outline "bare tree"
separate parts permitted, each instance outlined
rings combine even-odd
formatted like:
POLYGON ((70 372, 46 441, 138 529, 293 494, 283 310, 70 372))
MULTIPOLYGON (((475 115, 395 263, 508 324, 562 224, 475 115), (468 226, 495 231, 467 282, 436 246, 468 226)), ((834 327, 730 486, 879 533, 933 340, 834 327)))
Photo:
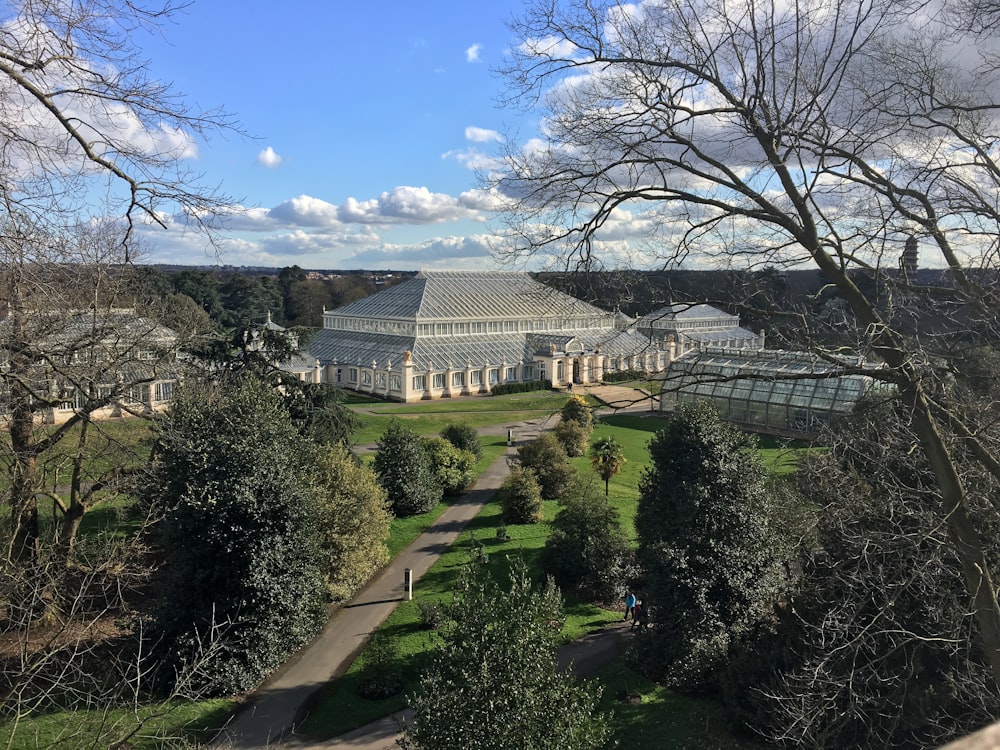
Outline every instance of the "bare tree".
MULTIPOLYGON (((96 412, 156 376, 129 374, 140 355, 135 344, 156 332, 137 323, 125 331, 110 311, 135 295, 123 287, 130 275, 123 269, 136 254, 138 225, 167 226, 170 215, 211 230, 216 212, 231 201, 200 185, 186 165, 197 152, 199 137, 234 125, 225 112, 192 110, 178 93, 151 75, 150 67, 133 40, 160 28, 180 6, 172 0, 96 0, 84 3, 19 0, 0 10, 0 262, 2 274, 4 371, 2 377, 9 416, 12 525, 7 557, 25 561, 37 553, 38 458, 96 412), (68 398, 77 402, 77 413, 65 424, 43 435, 35 429, 39 413, 68 398)), ((63 543, 70 547, 78 518, 86 504, 76 465, 73 491, 65 509, 63 543)), ((86 442, 86 424, 79 434, 86 442)))
POLYGON ((586 268, 605 263, 618 245, 601 242, 607 226, 620 226, 629 211, 652 235, 644 260, 654 266, 693 260, 724 267, 816 267, 844 303, 853 334, 821 352, 827 360, 856 366, 859 356, 884 362, 884 370, 870 373, 893 384, 908 411, 911 429, 933 472, 940 514, 961 562, 966 586, 995 679, 1000 683, 1000 609, 966 484, 956 467, 952 445, 963 445, 992 473, 1000 475, 1000 452, 976 423, 996 417, 993 401, 968 411, 956 405, 942 385, 970 340, 992 346, 996 343, 997 259, 1000 246, 997 73, 986 38, 958 28, 930 2, 882 0, 805 0, 791 4, 769 0, 660 0, 631 4, 585 0, 538 0, 513 27, 519 37, 505 70, 513 102, 542 109, 544 136, 522 148, 511 146, 493 184, 515 200, 508 219, 512 253, 553 252, 568 265, 586 268), (899 253, 910 236, 921 238, 920 251, 934 255, 928 264, 948 269, 936 283, 922 284, 897 270, 899 253), (936 313, 935 337, 914 329, 900 312, 916 308, 936 313), (874 281, 874 292, 858 282, 859 274, 874 281))
POLYGON ((71 4, 49 0, 20 0, 8 4, 0 19, 0 190, 35 224, 73 224, 97 210, 123 219, 123 243, 139 221, 165 226, 167 214, 182 213, 187 221, 210 225, 216 211, 230 201, 199 185, 185 163, 197 153, 198 137, 234 124, 223 111, 192 111, 179 94, 150 74, 150 65, 132 40, 144 33, 157 31, 182 4, 169 0, 98 0, 71 4))
POLYGON ((52 235, 20 219, 19 213, 0 225, 0 301, 6 306, 6 316, 0 322, 0 411, 11 437, 0 449, 0 466, 10 478, 11 527, 5 556, 12 561, 29 562, 38 558, 40 541, 39 501, 48 498, 58 518, 54 541, 61 559, 69 561, 79 525, 87 510, 113 494, 116 486, 141 465, 139 457, 123 455, 109 467, 93 470, 94 443, 102 438, 99 417, 147 414, 181 373, 182 362, 177 357, 185 339, 122 304, 135 299, 131 268, 122 265, 123 248, 117 228, 80 227, 74 236, 52 235), (155 384, 162 391, 158 400, 153 390, 155 384))

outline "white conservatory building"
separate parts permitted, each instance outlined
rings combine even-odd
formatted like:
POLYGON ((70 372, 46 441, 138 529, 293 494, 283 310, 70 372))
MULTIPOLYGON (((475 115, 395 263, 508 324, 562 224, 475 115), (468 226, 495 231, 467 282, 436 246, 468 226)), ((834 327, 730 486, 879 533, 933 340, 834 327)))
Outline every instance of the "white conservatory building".
POLYGON ((489 394, 497 384, 542 381, 553 387, 600 382, 606 372, 633 370, 662 373, 671 359, 673 344, 654 342, 622 323, 620 317, 541 284, 525 273, 481 271, 423 271, 411 280, 324 314, 323 327, 308 344, 308 354, 319 362, 323 381, 379 397, 408 402, 466 395, 489 394))

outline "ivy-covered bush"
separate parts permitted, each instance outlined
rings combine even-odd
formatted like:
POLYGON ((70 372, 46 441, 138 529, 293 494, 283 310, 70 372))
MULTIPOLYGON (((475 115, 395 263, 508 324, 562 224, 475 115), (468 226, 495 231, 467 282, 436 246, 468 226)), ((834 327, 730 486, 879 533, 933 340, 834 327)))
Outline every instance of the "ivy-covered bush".
POLYGON ((292 424, 273 389, 251 378, 230 379, 220 385, 179 388, 156 441, 154 470, 148 489, 150 500, 164 512, 153 541, 163 562, 158 568, 162 606, 156 614, 154 628, 165 675, 171 675, 197 661, 200 666, 191 676, 206 694, 234 694, 253 687, 322 626, 326 616, 322 553, 315 524, 318 499, 311 475, 315 448, 292 424))

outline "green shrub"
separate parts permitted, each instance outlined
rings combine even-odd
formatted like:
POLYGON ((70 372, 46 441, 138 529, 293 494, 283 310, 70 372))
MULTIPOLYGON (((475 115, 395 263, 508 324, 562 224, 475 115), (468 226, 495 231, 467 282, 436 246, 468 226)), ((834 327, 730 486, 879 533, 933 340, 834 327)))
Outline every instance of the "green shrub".
POLYGON ((560 588, 576 591, 582 598, 601 603, 614 602, 637 572, 629 542, 620 525, 617 511, 606 501, 595 485, 578 483, 560 503, 561 509, 551 524, 552 530, 542 553, 541 563, 545 572, 553 577, 560 588))
POLYGON ((564 449, 569 457, 580 457, 586 455, 589 445, 589 441, 592 429, 582 426, 577 420, 563 420, 554 428, 553 433, 564 449))
POLYGON ((392 519, 385 492, 374 473, 367 465, 361 464, 349 449, 341 443, 323 450, 318 461, 319 513, 319 530, 321 547, 324 554, 326 586, 330 599, 336 601, 348 599, 368 581, 390 559, 386 544, 392 519))
POLYGON ((503 395, 517 393, 547 390, 551 389, 551 384, 547 381, 532 381, 516 383, 506 383, 494 385, 491 390, 491 395, 503 395))
POLYGON ((644 372, 636 370, 628 370, 616 372, 605 372, 602 377, 602 380, 607 383, 619 382, 644 379, 648 376, 644 372))
POLYGON ((546 499, 556 499, 562 496, 569 488, 575 476, 575 471, 569 463, 566 451, 556 437, 550 433, 544 433, 538 438, 519 447, 518 454, 521 465, 534 473, 541 490, 542 497, 546 499))
POLYGON ((476 461, 475 455, 471 451, 458 449, 450 442, 442 438, 424 438, 423 442, 424 448, 430 458, 434 473, 445 494, 452 495, 461 493, 473 480, 476 461))
POLYGON ((584 397, 579 395, 573 395, 568 398, 561 410, 561 421, 574 421, 580 424, 585 429, 591 429, 593 424, 593 416, 591 408, 584 397))
POLYGON ((417 601, 416 605, 419 619, 422 628, 429 630, 433 630, 438 628, 445 622, 446 616, 445 609, 442 602, 422 599, 417 601))
POLYGON ((378 449, 373 466, 380 483, 386 491, 391 508, 397 517, 411 516, 428 512, 440 502, 444 490, 437 477, 431 460, 424 448, 422 440, 414 431, 404 426, 397 420, 392 420, 378 442, 378 449))
POLYGON ((449 424, 441 431, 440 436, 459 449, 473 453, 477 461, 482 457, 483 447, 480 439, 475 429, 469 425, 459 424, 449 424))
POLYGON ((399 654, 395 639, 379 631, 374 634, 363 653, 363 665, 357 688, 359 696, 371 700, 380 700, 397 694, 402 690, 403 680, 399 666, 399 654))
POLYGON ((522 467, 513 467, 509 476, 498 490, 497 496, 503 510, 503 518, 505 522, 518 524, 537 523, 542 519, 542 497, 539 485, 534 473, 530 470, 522 467))

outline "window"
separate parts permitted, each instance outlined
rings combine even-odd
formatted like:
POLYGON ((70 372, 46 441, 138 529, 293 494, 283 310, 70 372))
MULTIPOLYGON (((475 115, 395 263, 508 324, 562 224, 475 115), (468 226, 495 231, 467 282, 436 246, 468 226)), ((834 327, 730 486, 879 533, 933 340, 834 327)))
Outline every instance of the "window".
POLYGON ((525 381, 531 381, 534 377, 534 368, 529 365, 525 365, 522 369, 522 376, 525 381))
POLYGON ((149 385, 142 384, 128 388, 127 398, 131 403, 143 404, 147 403, 149 398, 149 385))
POLYGON ((390 378, 390 390, 394 391, 398 391, 402 390, 401 381, 401 376, 397 374, 393 374, 390 378))
POLYGON ((443 389, 445 385, 445 377, 444 373, 437 373, 433 375, 433 387, 437 389, 443 389))
POLYGON ((471 333, 485 333, 487 329, 485 322, 475 322, 471 323, 471 333))
POLYGON ((422 375, 414 376, 412 380, 412 386, 413 390, 420 390, 418 391, 426 390, 426 376, 422 375))
POLYGON ((358 383, 358 370, 355 368, 350 368, 348 381, 352 383, 358 383))
POLYGON ((362 385, 369 386, 372 384, 372 372, 369 370, 363 370, 361 374, 361 379, 362 385))
POLYGON ((505 374, 505 382, 513 382, 517 380, 517 367, 507 367, 505 374))
POLYGON ((450 324, 444 323, 439 323, 435 325, 435 335, 450 335, 450 324))
POLYGON ((376 387, 384 389, 387 381, 385 372, 375 372, 375 383, 376 387))
POLYGON ((156 383, 154 387, 154 400, 159 402, 168 401, 170 400, 172 392, 172 383, 168 382, 164 382, 160 383, 156 383))
POLYGON ((452 386, 465 386, 465 372, 452 372, 452 386))
POLYGON ((499 369, 490 369, 488 374, 489 376, 489 382, 491 385, 499 382, 499 369))
POLYGON ((468 330, 469 324, 465 322, 455 323, 454 322, 453 327, 454 334, 459 335, 467 334, 468 330))
POLYGON ((470 372, 470 381, 471 385, 482 385, 482 371, 477 369, 470 372))
POLYGON ((490 321, 488 324, 488 329, 490 333, 502 332, 502 323, 499 321, 490 321))

